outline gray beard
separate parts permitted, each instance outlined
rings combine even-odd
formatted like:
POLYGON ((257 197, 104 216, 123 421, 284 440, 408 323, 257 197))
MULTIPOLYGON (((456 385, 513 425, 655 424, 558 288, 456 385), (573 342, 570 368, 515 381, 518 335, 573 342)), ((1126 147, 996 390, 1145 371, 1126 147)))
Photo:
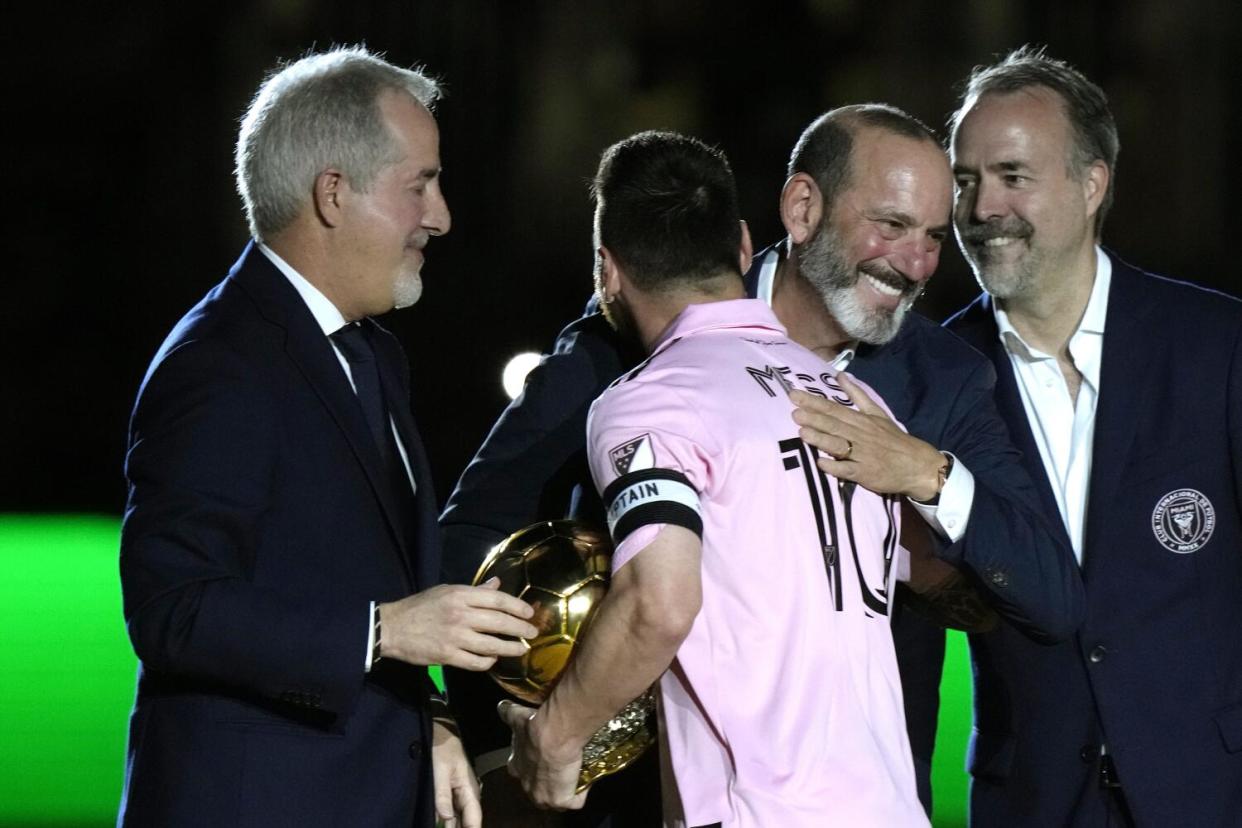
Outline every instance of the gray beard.
POLYGON ((423 286, 420 274, 416 273, 401 273, 394 284, 394 309, 409 308, 420 300, 423 290, 423 286))
POLYGON ((972 224, 965 227, 955 227, 959 245, 979 285, 992 296, 999 299, 1009 299, 1026 295, 1030 293, 1044 262, 1043 253, 1030 244, 1033 234, 1033 227, 1023 219, 1012 217, 1007 220, 993 220, 985 224, 972 224), (987 240, 1000 236, 1013 236, 1024 240, 1028 247, 1026 255, 1011 265, 1000 266, 991 262, 992 255, 985 245, 987 240))
POLYGON ((895 337, 907 312, 917 297, 917 293, 903 298, 896 309, 869 308, 859 301, 855 287, 860 276, 856 268, 851 268, 838 253, 840 245, 834 233, 826 225, 822 225, 818 233, 803 246, 798 255, 799 271, 819 293, 827 310, 841 328, 849 337, 871 345, 883 345, 895 337))
POLYGON ((983 289, 995 298, 1005 300, 1026 295, 1030 292, 1040 265, 1038 254, 1032 249, 1023 259, 1004 269, 988 266, 985 253, 982 257, 968 257, 971 266, 977 281, 983 289))

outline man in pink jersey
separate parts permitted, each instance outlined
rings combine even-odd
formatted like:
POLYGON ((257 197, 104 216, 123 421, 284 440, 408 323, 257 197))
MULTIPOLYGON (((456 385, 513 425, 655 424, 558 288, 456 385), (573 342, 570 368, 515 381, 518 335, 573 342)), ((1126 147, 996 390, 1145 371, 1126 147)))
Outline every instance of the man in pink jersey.
POLYGON ((580 808, 587 794, 574 794, 583 746, 598 727, 651 684, 659 680, 666 824, 681 826, 924 826, 928 823, 918 800, 887 613, 897 562, 900 511, 894 499, 828 476, 815 467, 816 452, 799 439, 788 395, 796 388, 867 412, 888 414, 860 387, 790 339, 765 303, 747 298, 740 278, 750 259, 750 242, 738 215, 731 174, 724 156, 692 139, 666 133, 642 133, 606 150, 595 181, 598 294, 610 322, 638 338, 651 356, 607 390, 591 408, 587 449, 616 545, 613 582, 584 643, 548 702, 536 711, 505 701, 500 713, 515 732, 510 768, 536 803, 553 808, 580 808))

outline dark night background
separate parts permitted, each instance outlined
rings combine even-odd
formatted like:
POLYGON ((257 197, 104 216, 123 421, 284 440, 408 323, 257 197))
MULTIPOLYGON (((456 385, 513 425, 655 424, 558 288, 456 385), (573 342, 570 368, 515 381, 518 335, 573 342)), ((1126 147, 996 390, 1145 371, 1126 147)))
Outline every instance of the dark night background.
MULTIPOLYGON (((1104 239, 1135 265, 1235 292, 1236 209, 1231 200, 1241 182, 1234 137, 1242 126, 1242 84, 1232 79, 1242 6, 1232 2, 943 2, 824 0, 735 4, 704 2, 381 2, 377 0, 261 0, 247 4, 139 2, 47 8, 45 26, 7 28, 5 179, 13 185, 5 214, 4 394, 0 511, 120 513, 124 502, 122 467, 128 411, 147 363, 173 322, 226 273, 247 238, 230 173, 236 122, 268 67, 316 46, 363 41, 403 65, 419 63, 446 82, 448 95, 438 108, 452 233, 430 244, 421 304, 385 319, 406 345, 415 374, 416 406, 443 499, 506 401, 498 379, 503 362, 520 350, 543 350, 586 299, 592 257, 586 183, 604 146, 643 128, 675 128, 720 145, 731 158, 756 244, 763 246, 778 238, 777 201, 788 151, 803 126, 828 107, 871 100, 890 101, 939 128, 954 105, 954 86, 973 66, 1026 41, 1044 43, 1106 88, 1123 140, 1115 205, 1104 239)), ((953 244, 919 309, 939 319, 972 297, 975 285, 953 244)))

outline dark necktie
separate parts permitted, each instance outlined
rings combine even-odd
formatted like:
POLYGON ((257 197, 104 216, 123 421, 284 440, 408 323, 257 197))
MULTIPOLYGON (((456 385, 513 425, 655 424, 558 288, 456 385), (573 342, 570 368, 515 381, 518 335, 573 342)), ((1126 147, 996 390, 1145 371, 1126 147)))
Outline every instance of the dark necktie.
MULTIPOLYGON (((412 508, 410 502, 412 490, 392 429, 389 410, 386 404, 371 338, 370 326, 365 323, 351 323, 332 334, 331 338, 349 363, 356 393, 384 468, 384 472, 400 511, 407 512, 412 508)), ((402 515, 399 519, 403 520, 408 516, 402 515)))

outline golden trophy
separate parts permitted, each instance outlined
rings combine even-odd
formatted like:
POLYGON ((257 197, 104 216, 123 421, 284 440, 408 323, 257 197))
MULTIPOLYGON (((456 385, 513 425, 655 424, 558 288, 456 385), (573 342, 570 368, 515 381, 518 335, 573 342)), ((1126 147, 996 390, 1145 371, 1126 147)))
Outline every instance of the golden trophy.
MULTIPOLYGON (((500 580, 500 590, 525 600, 536 609, 531 621, 540 631, 534 639, 523 639, 527 651, 520 657, 500 658, 488 673, 504 689, 523 701, 537 706, 547 699, 587 629, 608 587, 612 546, 607 535, 577 520, 559 520, 538 523, 516 532, 492 549, 474 577, 475 586, 495 576, 500 580)), ((578 788, 579 793, 599 778, 626 768, 654 742, 654 697, 650 689, 629 704, 594 735, 584 749, 578 788)))

